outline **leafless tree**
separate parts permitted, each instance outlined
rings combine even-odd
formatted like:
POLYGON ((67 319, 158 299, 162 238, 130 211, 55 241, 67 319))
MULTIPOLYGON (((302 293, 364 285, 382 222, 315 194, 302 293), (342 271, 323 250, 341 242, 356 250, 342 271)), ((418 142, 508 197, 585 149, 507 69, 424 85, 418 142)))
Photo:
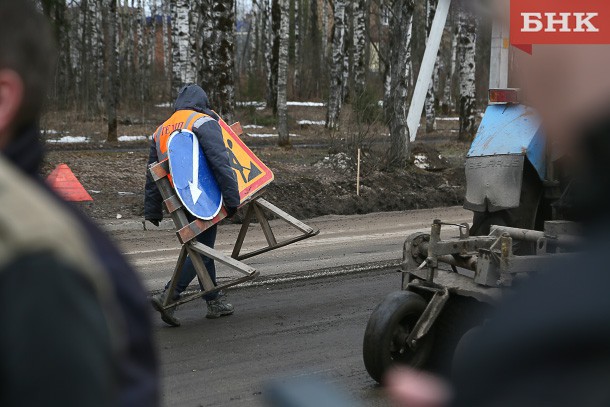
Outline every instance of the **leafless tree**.
POLYGON ((333 38, 332 61, 330 78, 329 97, 327 111, 326 127, 330 129, 337 129, 339 125, 339 118, 341 111, 343 100, 344 69, 345 47, 345 21, 346 17, 345 0, 334 0, 334 21, 333 38))
POLYGON ((279 139, 278 144, 281 146, 290 146, 288 126, 287 103, 287 87, 289 48, 289 27, 290 23, 289 4, 289 0, 280 0, 281 21, 279 35, 280 40, 278 68, 278 82, 277 86, 278 92, 277 98, 278 108, 278 121, 279 139))
POLYGON ((476 107, 476 43, 477 27, 475 17, 466 9, 462 9, 459 14, 460 34, 459 42, 460 46, 459 51, 460 93, 460 102, 459 107, 460 119, 459 140, 464 141, 468 141, 474 138, 476 131, 475 119, 476 107))
POLYGON ((390 166, 397 167, 403 167, 407 163, 410 152, 410 136, 407 124, 408 106, 410 67, 413 18, 414 4, 413 0, 393 0, 390 24, 391 29, 390 40, 390 79, 389 83, 390 95, 390 104, 385 107, 389 123, 391 144, 388 156, 390 166))

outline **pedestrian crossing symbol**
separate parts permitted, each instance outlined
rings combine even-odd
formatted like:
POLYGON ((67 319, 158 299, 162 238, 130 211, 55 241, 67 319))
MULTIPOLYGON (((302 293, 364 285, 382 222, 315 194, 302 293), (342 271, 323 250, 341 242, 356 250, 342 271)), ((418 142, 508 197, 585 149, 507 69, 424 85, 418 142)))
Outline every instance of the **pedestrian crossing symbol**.
POLYGON ((243 142, 226 122, 220 119, 219 123, 222 129, 223 136, 229 157, 231 166, 236 174, 242 204, 274 180, 274 176, 272 172, 243 142))

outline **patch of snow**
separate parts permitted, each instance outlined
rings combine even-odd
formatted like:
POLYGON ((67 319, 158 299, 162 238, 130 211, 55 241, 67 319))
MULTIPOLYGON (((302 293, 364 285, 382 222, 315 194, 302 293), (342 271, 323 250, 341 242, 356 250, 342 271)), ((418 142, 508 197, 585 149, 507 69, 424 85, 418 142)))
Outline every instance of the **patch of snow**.
POLYGON ((264 126, 256 125, 244 125, 243 128, 246 129, 260 129, 264 128, 264 126))
POLYGON ((245 101, 241 102, 236 102, 236 105, 242 107, 248 107, 253 106, 258 108, 262 107, 264 109, 266 106, 266 102, 262 101, 245 101))
POLYGON ((77 137, 69 136, 65 136, 59 139, 51 139, 46 141, 49 143, 84 143, 89 142, 89 138, 84 136, 75 136, 77 137))
POLYGON ((140 141, 147 140, 150 138, 147 136, 129 136, 125 135, 118 137, 118 139, 119 142, 123 142, 140 141))
POLYGON ((94 194, 98 194, 102 192, 103 191, 95 190, 89 190, 90 193, 94 194))
POLYGON ((70 134, 70 132, 68 131, 60 131, 49 129, 51 130, 42 130, 41 132, 46 135, 50 135, 65 134, 70 134))
MULTIPOLYGON (((248 134, 250 133, 246 134, 250 137, 255 138, 269 138, 278 137, 278 134, 275 133, 271 134, 248 134)), ((290 134, 290 137, 300 137, 299 135, 295 134, 290 134)))
POLYGON ((320 102, 304 102, 290 101, 286 103, 289 106, 309 107, 324 107, 326 103, 320 102))
POLYGON ((172 103, 170 102, 166 102, 164 103, 155 105, 155 107, 160 108, 168 108, 172 106, 172 103))
POLYGON ((426 170, 430 167, 430 163, 428 161, 428 157, 424 154, 416 154, 414 157, 414 165, 419 168, 422 169, 426 170))
POLYGON ((351 169, 353 162, 352 158, 345 153, 342 152, 340 153, 324 157, 325 158, 313 165, 317 168, 327 168, 336 170, 347 171, 351 169))
POLYGON ((436 120, 441 121, 458 121, 460 120, 459 117, 437 117, 436 120))
POLYGON ((117 214, 116 217, 116 219, 121 219, 123 216, 121 214, 117 214))
POLYGON ((135 193, 131 192, 118 192, 118 195, 123 196, 135 195, 135 193))
POLYGON ((324 121, 317 121, 305 120, 301 120, 297 122, 300 125, 306 125, 321 126, 325 126, 326 122, 324 121))

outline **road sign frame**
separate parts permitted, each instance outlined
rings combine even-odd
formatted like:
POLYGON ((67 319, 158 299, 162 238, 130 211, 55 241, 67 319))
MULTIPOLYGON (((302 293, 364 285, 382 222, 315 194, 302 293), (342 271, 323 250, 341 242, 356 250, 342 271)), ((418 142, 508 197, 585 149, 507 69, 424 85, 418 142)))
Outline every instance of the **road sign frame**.
POLYGON ((262 172, 263 176, 259 178, 251 185, 244 189, 240 189, 240 195, 241 205, 253 199, 259 191, 274 181, 274 175, 270 168, 263 163, 238 136, 231 126, 229 126, 221 117, 218 122, 223 130, 223 136, 226 145, 227 135, 228 135, 233 143, 237 144, 237 146, 247 154, 252 161, 262 172))
POLYGON ((182 129, 173 132, 170 136, 168 142, 168 157, 170 170, 170 174, 174 175, 174 165, 177 163, 172 164, 174 156, 171 149, 172 143, 177 135, 187 134, 192 138, 193 150, 193 183, 195 175, 194 147, 197 146, 199 155, 197 169, 197 184, 196 188, 198 187, 202 169, 207 168, 214 185, 208 185, 205 189, 209 191, 210 188, 215 187, 216 191, 213 191, 220 196, 219 202, 217 208, 214 208, 212 215, 202 216, 201 212, 195 211, 198 201, 192 197, 193 203, 193 208, 183 195, 192 193, 191 182, 186 193, 175 185, 175 177, 173 178, 174 182, 174 187, 177 196, 184 207, 189 213, 199 219, 207 221, 212 220, 217 217, 223 207, 224 201, 219 187, 208 165, 196 135, 191 131, 186 129, 182 129))

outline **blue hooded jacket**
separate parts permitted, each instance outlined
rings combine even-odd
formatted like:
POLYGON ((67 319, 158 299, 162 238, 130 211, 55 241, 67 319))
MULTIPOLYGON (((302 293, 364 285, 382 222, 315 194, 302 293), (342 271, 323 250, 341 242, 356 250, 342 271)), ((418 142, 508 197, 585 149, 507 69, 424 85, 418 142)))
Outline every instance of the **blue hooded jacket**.
MULTIPOLYGON (((219 117, 211 110, 206 92, 200 86, 192 84, 182 88, 174 105, 175 111, 184 110, 192 110, 211 116, 215 121, 208 121, 199 126, 193 128, 193 132, 197 136, 207 160, 221 189, 225 206, 229 208, 237 208, 241 202, 235 172, 231 167, 228 153, 224 141, 221 128, 218 123, 219 117)), ((145 220, 163 220, 162 203, 163 199, 155 183, 147 172, 147 178, 145 190, 145 220)), ((148 165, 158 161, 158 157, 156 144, 154 139, 151 144, 148 165)))

